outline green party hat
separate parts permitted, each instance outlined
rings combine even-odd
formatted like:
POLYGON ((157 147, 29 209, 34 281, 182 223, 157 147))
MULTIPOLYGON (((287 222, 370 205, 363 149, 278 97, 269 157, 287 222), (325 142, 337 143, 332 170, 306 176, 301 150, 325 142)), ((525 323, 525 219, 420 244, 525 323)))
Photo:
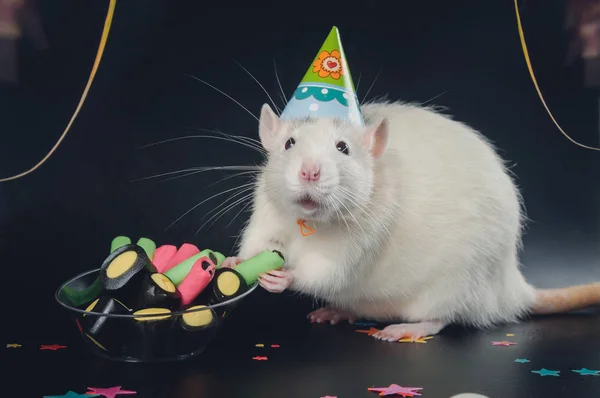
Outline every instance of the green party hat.
POLYGON ((339 119, 360 125, 364 125, 363 119, 350 71, 337 27, 334 26, 325 40, 317 54, 281 115, 282 120, 295 119, 309 117, 327 117, 339 119))

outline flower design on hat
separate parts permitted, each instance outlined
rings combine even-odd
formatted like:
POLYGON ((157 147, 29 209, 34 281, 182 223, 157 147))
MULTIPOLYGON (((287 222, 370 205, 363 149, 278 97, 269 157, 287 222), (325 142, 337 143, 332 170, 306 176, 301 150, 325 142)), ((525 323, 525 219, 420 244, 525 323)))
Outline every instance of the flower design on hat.
POLYGON ((322 51, 314 62, 313 65, 313 72, 316 73, 318 72, 318 77, 325 78, 329 76, 333 79, 337 80, 344 75, 344 71, 342 65, 340 52, 338 50, 334 50, 330 52, 326 51, 322 51))

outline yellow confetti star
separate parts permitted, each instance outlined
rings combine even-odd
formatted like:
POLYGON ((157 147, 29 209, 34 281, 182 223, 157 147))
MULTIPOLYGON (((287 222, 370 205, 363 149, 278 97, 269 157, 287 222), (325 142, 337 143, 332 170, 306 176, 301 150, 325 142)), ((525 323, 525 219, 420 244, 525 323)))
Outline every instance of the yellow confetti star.
POLYGON ((264 344, 259 344, 261 343, 254 345, 257 347, 264 347, 264 344))
POLYGON ((13 344, 6 344, 6 348, 17 348, 22 347, 22 345, 15 343, 11 343, 13 344))
POLYGON ((515 335, 511 333, 509 333, 507 334, 505 335, 511 337, 514 336, 515 336, 515 335))
POLYGON ((428 342, 424 340, 429 340, 433 338, 433 336, 425 336, 427 337, 422 337, 417 339, 407 338, 400 339, 399 342, 408 343, 414 342, 415 343, 426 343, 428 342))

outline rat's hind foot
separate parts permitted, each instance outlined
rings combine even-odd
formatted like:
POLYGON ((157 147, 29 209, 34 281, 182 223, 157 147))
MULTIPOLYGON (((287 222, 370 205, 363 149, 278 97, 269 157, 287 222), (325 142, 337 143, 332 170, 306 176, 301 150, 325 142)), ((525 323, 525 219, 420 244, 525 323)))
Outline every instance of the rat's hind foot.
POLYGON ((404 338, 409 338, 413 341, 423 337, 439 334, 438 333, 447 325, 442 322, 433 321, 429 322, 411 323, 389 325, 382 330, 372 335, 376 338, 385 341, 397 341, 404 338))
POLYGON ((310 319, 311 323, 314 322, 320 323, 329 321, 332 325, 345 320, 350 323, 354 323, 358 319, 354 315, 349 312, 338 309, 326 307, 325 308, 321 308, 308 314, 307 318, 310 319))

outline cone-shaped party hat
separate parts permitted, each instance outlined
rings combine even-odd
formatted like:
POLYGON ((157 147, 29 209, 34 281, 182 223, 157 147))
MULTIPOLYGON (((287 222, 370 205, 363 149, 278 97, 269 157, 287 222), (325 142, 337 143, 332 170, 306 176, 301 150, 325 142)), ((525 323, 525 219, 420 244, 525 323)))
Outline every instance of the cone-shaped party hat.
POLYGON ((363 119, 355 89, 341 41, 338 29, 334 26, 322 45, 318 53, 281 115, 282 120, 310 117, 329 117, 336 118, 359 125, 364 125, 363 119))

